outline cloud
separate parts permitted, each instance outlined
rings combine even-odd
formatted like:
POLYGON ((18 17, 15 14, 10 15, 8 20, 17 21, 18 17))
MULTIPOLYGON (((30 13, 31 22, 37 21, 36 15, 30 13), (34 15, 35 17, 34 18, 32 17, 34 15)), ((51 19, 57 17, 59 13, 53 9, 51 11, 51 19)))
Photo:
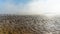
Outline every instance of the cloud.
POLYGON ((29 8, 30 6, 29 11, 32 11, 32 13, 39 14, 43 14, 49 16, 59 15, 60 13, 60 0, 32 0, 34 1, 30 3, 29 6, 29 8))
POLYGON ((55 15, 59 15, 60 13, 60 0, 48 0, 47 5, 47 10, 50 14, 55 15))
POLYGON ((14 2, 10 1, 12 0, 8 1, 6 0, 6 2, 1 4, 0 7, 0 14, 18 14, 20 12, 21 14, 22 10, 24 12, 26 6, 22 3, 19 3, 19 5, 15 5, 14 2), (24 6, 25 6, 25 7, 24 8, 24 6))
POLYGON ((44 11, 45 13, 46 7, 46 2, 42 0, 43 1, 39 0, 32 0, 34 1, 28 4, 29 8, 29 12, 30 10, 32 14, 43 14, 44 11))
POLYGON ((58 14, 59 16, 60 12, 60 0, 33 0, 30 2, 25 4, 21 3, 20 3, 17 5, 13 4, 15 3, 8 2, 4 3, 1 9, 2 13, 1 11, 0 13, 5 14, 5 13, 8 14, 20 14, 21 16, 21 14, 25 15, 29 15, 30 13, 30 15, 35 14, 42 14, 50 16, 57 15, 58 14))
POLYGON ((29 7, 29 9, 33 12, 31 13, 39 14, 43 14, 49 16, 59 15, 60 13, 60 0, 33 0, 33 2, 29 4, 30 9, 29 7))

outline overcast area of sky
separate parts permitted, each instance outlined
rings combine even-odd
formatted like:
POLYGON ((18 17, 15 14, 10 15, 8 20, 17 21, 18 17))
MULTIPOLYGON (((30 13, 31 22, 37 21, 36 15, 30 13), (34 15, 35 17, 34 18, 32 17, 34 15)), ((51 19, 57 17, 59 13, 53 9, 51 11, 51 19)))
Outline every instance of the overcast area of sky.
POLYGON ((59 14, 58 15, 60 14, 60 0, 0 0, 0 14, 14 14, 27 15, 38 14, 51 15, 49 16, 55 15, 59 14))

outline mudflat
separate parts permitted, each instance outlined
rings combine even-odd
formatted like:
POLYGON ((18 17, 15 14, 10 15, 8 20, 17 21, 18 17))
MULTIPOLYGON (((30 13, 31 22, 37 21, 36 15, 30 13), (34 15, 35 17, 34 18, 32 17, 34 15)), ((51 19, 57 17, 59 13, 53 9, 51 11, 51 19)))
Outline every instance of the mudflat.
POLYGON ((43 15, 0 15, 0 34, 60 34, 60 21, 59 23, 60 20, 58 19, 53 18, 49 18, 43 15))

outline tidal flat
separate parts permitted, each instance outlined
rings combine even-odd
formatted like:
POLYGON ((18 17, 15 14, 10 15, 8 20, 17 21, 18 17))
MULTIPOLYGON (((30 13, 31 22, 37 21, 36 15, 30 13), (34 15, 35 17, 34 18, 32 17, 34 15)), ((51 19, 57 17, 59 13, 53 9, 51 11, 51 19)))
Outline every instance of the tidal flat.
POLYGON ((54 17, 50 18, 43 15, 0 15, 0 34, 60 34, 60 17, 54 17))

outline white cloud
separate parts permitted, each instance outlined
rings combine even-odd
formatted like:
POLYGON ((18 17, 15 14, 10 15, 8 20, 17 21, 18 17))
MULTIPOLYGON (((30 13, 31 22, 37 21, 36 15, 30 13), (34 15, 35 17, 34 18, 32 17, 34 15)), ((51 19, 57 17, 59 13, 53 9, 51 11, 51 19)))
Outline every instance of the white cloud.
POLYGON ((29 4, 29 11, 30 11, 35 14, 44 14, 48 16, 50 16, 59 15, 60 13, 60 0, 33 0, 33 2, 29 4))
POLYGON ((42 14, 46 15, 51 16, 55 15, 60 14, 60 0, 32 0, 31 2, 24 5, 25 4, 20 4, 17 6, 13 4, 7 3, 9 2, 5 3, 4 7, 5 9, 4 8, 3 13, 14 14, 14 13, 17 14, 24 14, 24 15, 28 14, 32 15, 30 14, 42 14), (4 11, 5 11, 5 12, 4 13, 4 11))
POLYGON ((37 0, 33 0, 33 3, 32 1, 29 5, 28 3, 29 9, 29 11, 33 14, 43 14, 41 13, 45 12, 46 8, 46 2, 44 1, 37 0))

